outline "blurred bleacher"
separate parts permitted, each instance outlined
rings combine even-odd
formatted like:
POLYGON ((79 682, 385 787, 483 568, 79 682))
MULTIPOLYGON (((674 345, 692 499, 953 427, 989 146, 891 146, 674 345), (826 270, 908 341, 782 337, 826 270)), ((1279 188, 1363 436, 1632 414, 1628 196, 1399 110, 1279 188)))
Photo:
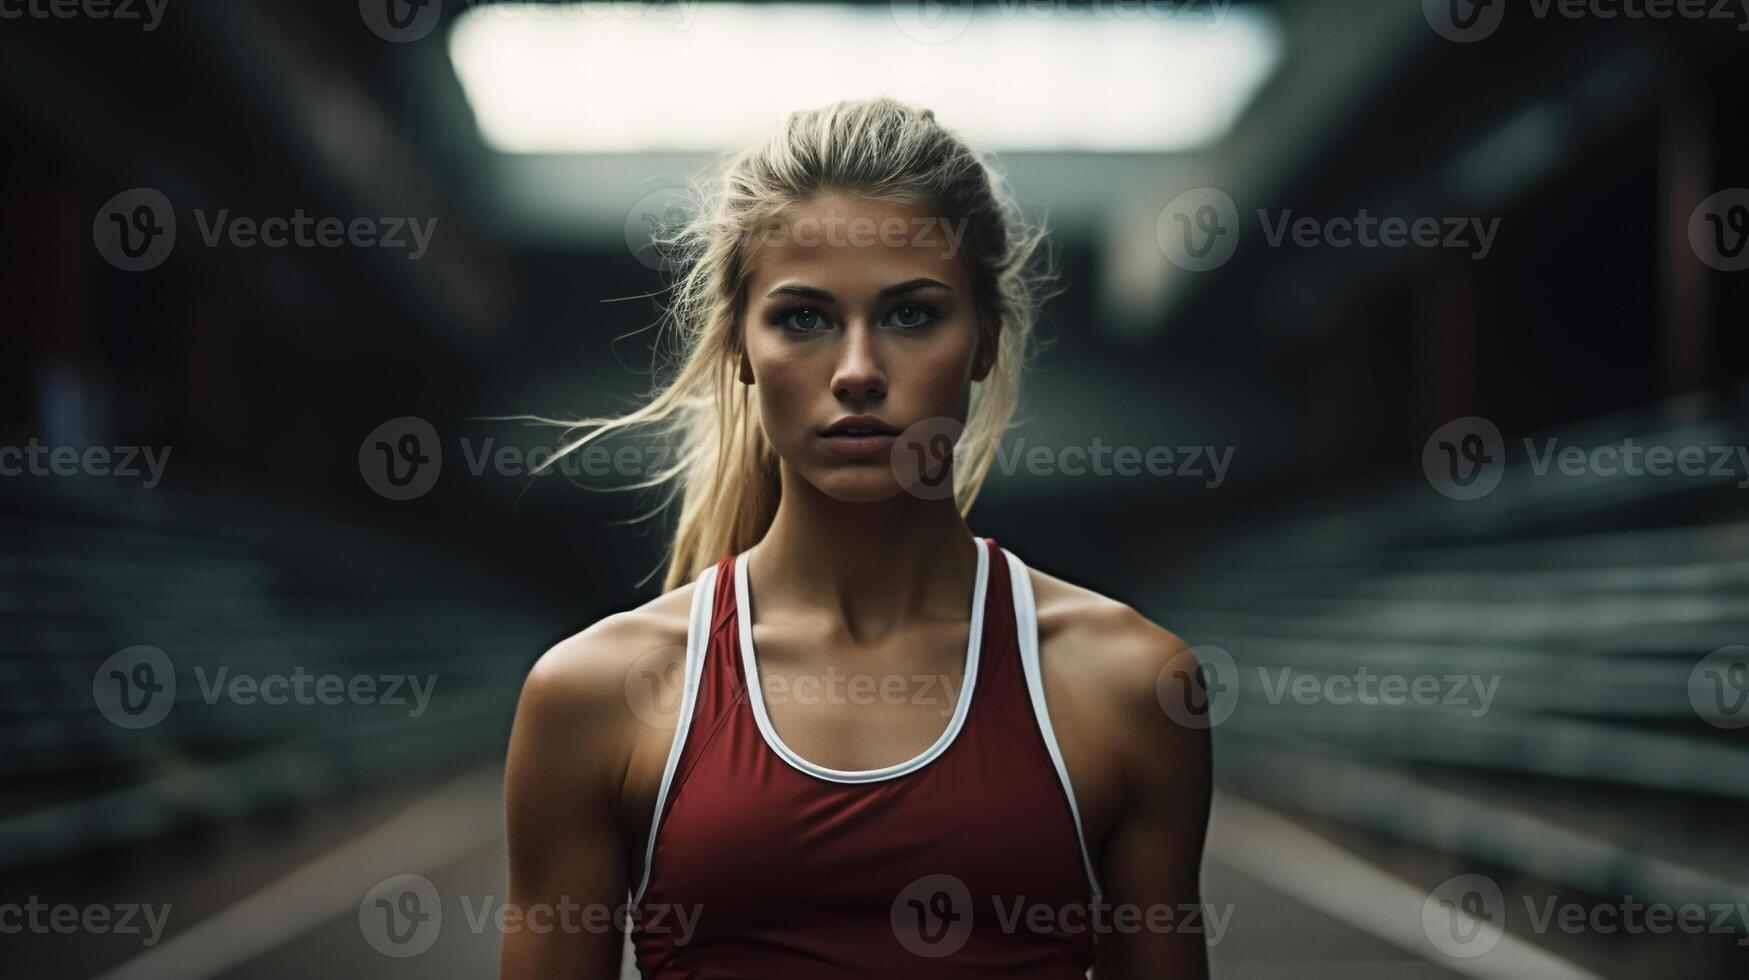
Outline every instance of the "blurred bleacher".
POLYGON ((164 834, 315 803, 473 765, 499 756, 524 671, 553 632, 506 583, 470 568, 466 555, 396 538, 362 523, 284 506, 245 487, 144 495, 107 492, 99 479, 46 492, 18 486, 0 520, 0 663, 6 707, 0 761, 9 790, 0 817, 0 872, 148 842, 164 834), (421 714, 409 687, 401 687, 402 707, 385 703, 244 703, 226 696, 206 704, 202 689, 218 677, 288 675, 298 668, 311 675, 430 677, 429 705, 421 714), (105 720, 93 697, 94 672, 110 654, 142 643, 165 651, 176 673, 175 705, 161 723, 133 731, 105 720))
MULTIPOLYGON (((1500 486, 1479 500, 1449 500, 1424 481, 1326 507, 1317 516, 1279 517, 1197 564, 1152 610, 1196 648, 1219 647, 1236 664, 1237 700, 1216 734, 1218 781, 1233 793, 1296 813, 1392 858, 1428 888, 1450 874, 1473 871, 1534 882, 1534 888, 1680 905, 1749 903, 1749 858, 1740 841, 1749 816, 1749 731, 1710 724, 1691 700, 1691 678, 1704 655, 1749 638, 1749 501, 1739 458, 1730 476, 1537 475, 1525 457, 1522 439, 1507 435, 1508 463, 1500 486), (1353 677, 1364 667, 1376 678, 1462 675, 1498 681, 1487 702, 1469 692, 1459 703, 1339 703, 1280 694, 1285 676, 1353 677)), ((1749 446, 1749 397, 1691 398, 1529 436, 1538 447, 1618 445, 1749 446)), ((1744 976, 1749 957, 1729 936, 1714 936, 1707 955, 1690 948, 1677 976, 1744 976)), ((1618 943, 1573 952, 1597 961, 1604 975, 1623 975, 1618 943)))

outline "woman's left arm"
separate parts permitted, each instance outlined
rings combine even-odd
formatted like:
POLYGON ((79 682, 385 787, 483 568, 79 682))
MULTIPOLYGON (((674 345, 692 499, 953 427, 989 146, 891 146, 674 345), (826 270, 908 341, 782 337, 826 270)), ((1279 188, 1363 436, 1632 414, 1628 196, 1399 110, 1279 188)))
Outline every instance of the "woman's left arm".
POLYGON ((1125 664, 1116 717, 1123 719, 1115 735, 1124 776, 1124 802, 1105 843, 1101 876, 1109 928, 1100 934, 1098 960, 1092 975, 1097 980, 1208 980, 1207 944, 1209 910, 1201 903, 1200 870, 1212 791, 1211 737, 1208 725, 1185 724, 1166 711, 1161 694, 1177 684, 1189 684, 1194 703, 1207 704, 1199 663, 1175 635, 1143 619, 1128 628, 1119 643, 1135 654, 1120 657, 1125 664))

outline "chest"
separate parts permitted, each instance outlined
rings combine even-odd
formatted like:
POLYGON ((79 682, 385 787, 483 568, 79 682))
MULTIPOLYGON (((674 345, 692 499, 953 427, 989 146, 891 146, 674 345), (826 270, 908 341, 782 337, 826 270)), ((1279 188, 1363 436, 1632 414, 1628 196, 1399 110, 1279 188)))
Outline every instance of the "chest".
POLYGON ((947 739, 966 698, 967 635, 964 626, 954 629, 918 629, 879 645, 859 649, 822 665, 807 653, 820 645, 773 629, 759 629, 759 661, 745 665, 741 675, 749 683, 748 708, 781 750, 826 770, 867 772, 905 764, 947 739))
POLYGON ((853 922, 884 921, 919 881, 948 882, 977 908, 1029 903, 1064 909, 1085 899, 1085 878, 1074 828, 1055 771, 1034 751, 1017 752, 1009 731, 989 712, 957 726, 944 746, 901 764, 892 775, 861 781, 834 781, 775 750, 747 715, 733 715, 716 727, 673 794, 654 847, 649 902, 660 904, 698 903, 713 908, 712 934, 732 935, 784 915, 791 929, 815 921, 822 930, 853 922))
MULTIPOLYGON (((1060 847, 1064 828, 1048 829, 1032 840, 997 828, 1017 826, 992 815, 1012 813, 1018 794, 1045 810, 1062 807, 1061 789, 1047 758, 1018 755, 1005 736, 1018 740, 1037 720, 1029 706, 1007 713, 1007 730, 954 720, 966 693, 963 631, 934 637, 926 656, 875 651, 852 666, 798 671, 786 655, 782 636, 760 634, 759 690, 769 733, 761 733, 752 688, 745 688, 708 761, 700 759, 688 812, 708 814, 709 827, 698 827, 693 839, 716 840, 747 855, 746 841, 763 839, 754 832, 780 818, 785 853, 825 853, 823 872, 831 872, 829 837, 849 825, 841 813, 891 813, 897 825, 907 811, 927 818, 908 822, 925 833, 888 842, 903 853, 963 853, 983 847, 987 865, 1060 847), (782 770, 777 798, 769 798, 771 766, 784 770, 784 751, 804 764, 845 772, 911 766, 939 747, 942 757, 884 786, 853 786, 822 809, 815 777, 782 770)), ((1076 800, 1087 845, 1097 865, 1121 811, 1123 779, 1099 705, 1062 667, 1073 658, 1044 636, 1040 660, 1047 710, 1076 800)), ((632 752, 621 794, 624 825, 630 829, 627 872, 634 885, 641 873, 666 760, 674 732, 646 726, 632 752)), ((999 709, 992 692, 974 687, 972 701, 982 715, 999 709)), ((781 855, 769 849, 750 858, 777 860, 781 855)))

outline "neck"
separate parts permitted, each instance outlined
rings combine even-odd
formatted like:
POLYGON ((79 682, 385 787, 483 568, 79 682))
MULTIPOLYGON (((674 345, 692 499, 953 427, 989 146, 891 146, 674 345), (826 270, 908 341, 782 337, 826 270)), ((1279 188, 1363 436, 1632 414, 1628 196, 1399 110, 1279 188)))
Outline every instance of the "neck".
POLYGON ((848 503, 830 498, 783 466, 780 502, 769 531, 746 555, 749 586, 759 610, 803 608, 827 610, 839 618, 852 637, 878 636, 909 620, 965 618, 975 579, 980 543, 975 541, 953 499, 930 500, 902 492, 886 500, 869 503, 848 503))

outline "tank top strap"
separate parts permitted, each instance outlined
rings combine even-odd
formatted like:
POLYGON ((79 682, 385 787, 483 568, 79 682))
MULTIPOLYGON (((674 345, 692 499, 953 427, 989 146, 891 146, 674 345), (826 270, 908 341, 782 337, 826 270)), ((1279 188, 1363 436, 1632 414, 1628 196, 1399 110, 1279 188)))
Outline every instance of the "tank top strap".
POLYGON ((659 831, 679 792, 701 757, 702 750, 724 717, 721 682, 712 672, 712 662, 727 658, 709 656, 720 632, 722 592, 720 586, 729 558, 725 558, 700 572, 694 581, 687 627, 678 710, 643 857, 643 872, 633 892, 633 903, 640 901, 649 881, 659 831))
POLYGON ((702 630, 702 635, 689 639, 688 658, 697 657, 700 661, 695 667, 701 679, 694 721, 695 727, 702 723, 708 733, 712 731, 745 696, 745 687, 734 641, 735 594, 734 571, 735 555, 722 557, 712 568, 709 580, 700 584, 710 586, 711 594, 708 599, 708 612, 694 628, 702 630))
POLYGON ((733 711, 743 691, 732 647, 732 630, 724 628, 733 615, 732 556, 726 556, 697 576, 688 624, 681 698, 657 807, 657 826, 677 793, 733 711))
POLYGON ((1015 574, 1025 575, 1024 565, 1017 570, 1007 551, 990 538, 984 538, 990 549, 990 570, 984 626, 983 649, 976 685, 977 695, 972 707, 976 723, 997 725, 1006 730, 1009 744, 1022 748, 1031 760, 1054 775, 1054 768, 1038 727, 1026 674, 1020 637, 1021 617, 1017 615, 1015 574))
POLYGON ((733 566, 737 556, 731 554, 723 557, 714 565, 714 591, 712 610, 710 617, 710 631, 714 636, 734 612, 733 566))
POLYGON ((994 636, 986 632, 986 643, 996 643, 988 679, 981 672, 979 683, 989 682, 985 704, 988 716, 1006 726, 1029 757, 1049 773, 1060 786, 1074 826, 1088 885, 1096 899, 1102 890, 1083 828, 1073 786, 1047 706, 1040 654, 1036 604, 1028 568, 1021 558, 991 543, 1004 574, 992 574, 990 621, 1002 623, 994 636))
POLYGON ((1017 677, 1018 660, 1015 650, 1016 637, 1008 566, 1003 551, 992 538, 978 538, 979 545, 988 549, 988 573, 982 629, 981 654, 976 685, 980 695, 994 701, 998 695, 1007 696, 1003 688, 1012 688, 1012 678, 1017 677))

